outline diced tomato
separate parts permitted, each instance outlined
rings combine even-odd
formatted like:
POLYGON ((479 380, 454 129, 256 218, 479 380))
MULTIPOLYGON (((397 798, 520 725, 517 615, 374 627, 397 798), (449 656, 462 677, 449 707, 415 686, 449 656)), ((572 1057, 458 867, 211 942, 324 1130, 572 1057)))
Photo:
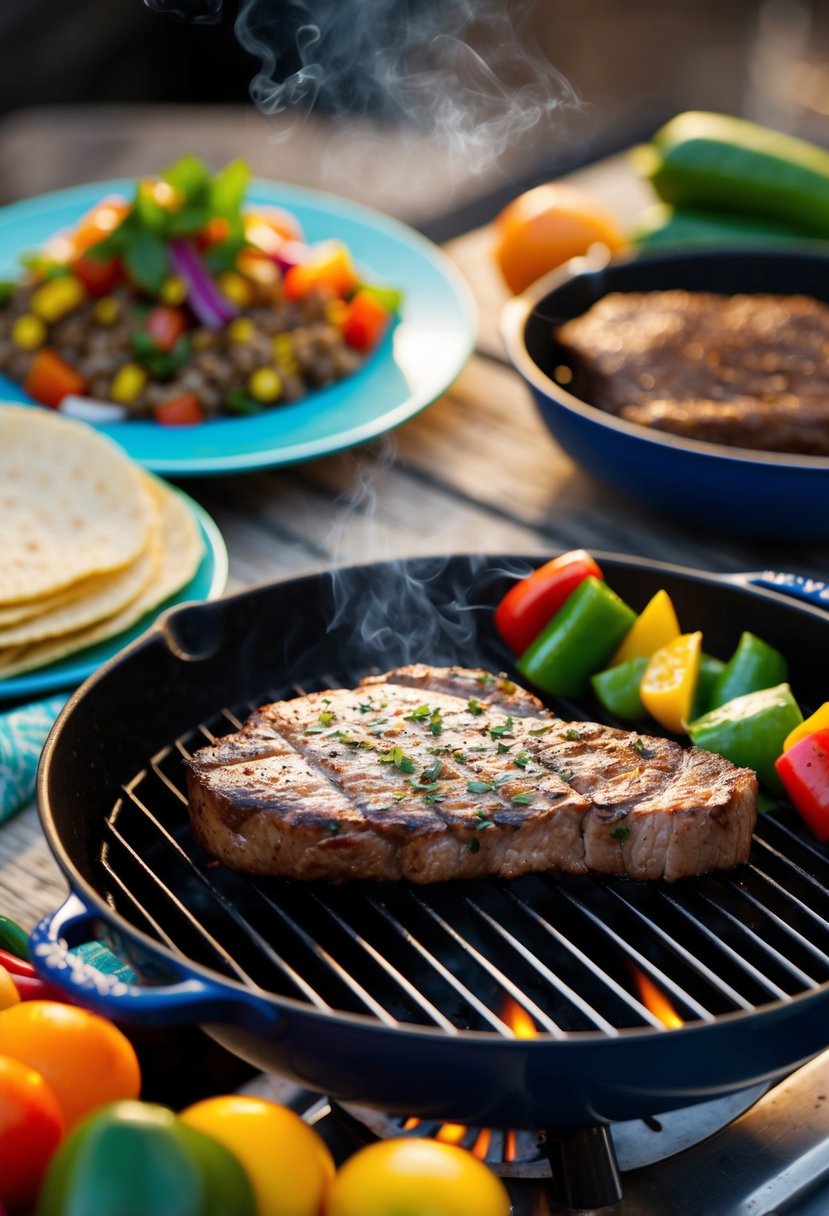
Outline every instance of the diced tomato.
POLYGON ((55 351, 48 347, 40 350, 35 357, 23 385, 25 391, 36 400, 53 408, 57 408, 65 396, 72 394, 82 395, 86 391, 87 383, 77 370, 57 355, 55 351))
POLYGON ((101 262, 82 254, 72 264, 72 270, 75 275, 84 285, 91 296, 99 297, 108 294, 118 282, 122 280, 124 276, 122 264, 118 258, 112 258, 101 262))
POLYGON ((824 842, 829 840, 829 729, 822 729, 799 740, 782 753, 775 762, 775 768, 794 806, 817 839, 824 842))
POLYGON ((181 309, 166 305, 158 305, 149 312, 146 319, 146 329, 158 349, 165 352, 170 351, 188 327, 187 317, 181 309))
POLYGON ((348 249, 340 241, 330 240, 316 246, 308 260, 287 270, 284 277, 283 286, 286 298, 294 300, 302 298, 313 290, 326 290, 335 296, 346 297, 357 287, 359 280, 348 249))
POLYGON ((204 420, 204 412, 197 395, 193 392, 187 391, 167 399, 155 407, 154 414, 156 421, 163 425, 177 426, 198 424, 204 420))
POLYGON ((213 245, 219 243, 227 238, 229 231, 229 222, 224 216, 213 216, 195 238, 195 245, 201 253, 213 245))
POLYGON ((362 352, 370 351, 376 347, 386 332, 391 322, 392 314, 369 290, 359 290, 348 303, 347 310, 341 328, 344 340, 353 348, 362 352))
POLYGON ((496 629, 515 655, 521 655, 556 614, 569 596, 587 577, 604 578, 601 570, 591 555, 583 550, 575 550, 563 554, 546 563, 510 588, 497 607, 494 616, 496 629))

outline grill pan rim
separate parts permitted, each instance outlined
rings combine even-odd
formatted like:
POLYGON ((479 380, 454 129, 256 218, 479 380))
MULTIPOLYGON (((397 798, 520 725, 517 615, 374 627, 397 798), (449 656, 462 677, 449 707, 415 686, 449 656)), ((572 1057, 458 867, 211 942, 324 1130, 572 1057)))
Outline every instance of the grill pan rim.
MULTIPOLYGON (((802 1004, 829 995, 829 980, 796 995, 770 1001, 758 1007, 713 1015, 712 1021, 696 1020, 675 1028, 646 1026, 619 1028, 612 1036, 601 1030, 562 1031, 560 1036, 538 1029, 532 1039, 509 1039, 494 1031, 457 1029, 451 1034, 441 1028, 405 1023, 390 1027, 371 1015, 341 1010, 323 1011, 304 1001, 244 983, 178 953, 127 920, 123 914, 114 910, 77 868, 55 822, 49 785, 64 725, 113 670, 138 661, 142 653, 160 645, 168 646, 177 621, 192 613, 200 615, 306 579, 317 580, 352 571, 381 570, 394 564, 415 565, 437 560, 489 564, 494 568, 529 568, 552 556, 548 549, 514 555, 491 555, 486 553, 431 555, 417 554, 395 560, 352 564, 332 570, 312 569, 261 582, 223 596, 209 604, 196 602, 177 605, 162 615, 151 630, 108 661, 70 696, 57 718, 44 747, 38 769, 37 798, 40 820, 52 854, 76 896, 105 924, 146 953, 162 957, 174 971, 184 971, 249 1000, 252 996, 287 1014, 298 1014, 321 1026, 341 1029, 348 1025, 399 1040, 402 1035, 448 1042, 456 1049, 487 1043, 507 1051, 540 1051, 554 1044, 558 1052, 607 1044, 608 1049, 622 1041, 659 1040, 669 1033, 672 1041, 713 1033, 724 1027, 747 1022, 754 1028, 785 1013, 794 1015, 802 1004)), ((749 584, 752 573, 717 573, 658 560, 593 549, 592 554, 611 575, 615 568, 660 573, 688 581, 733 588, 742 594, 783 605, 793 614, 821 620, 829 631, 829 612, 793 598, 784 592, 749 584)))

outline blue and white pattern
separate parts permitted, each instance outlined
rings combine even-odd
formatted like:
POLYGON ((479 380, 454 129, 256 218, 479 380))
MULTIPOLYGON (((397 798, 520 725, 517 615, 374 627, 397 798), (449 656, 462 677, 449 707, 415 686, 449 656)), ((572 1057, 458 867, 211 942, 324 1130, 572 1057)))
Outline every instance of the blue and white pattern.
POLYGON ((0 825, 30 802, 34 796, 37 766, 43 746, 56 717, 66 700, 66 695, 52 697, 7 711, 0 716, 0 825))

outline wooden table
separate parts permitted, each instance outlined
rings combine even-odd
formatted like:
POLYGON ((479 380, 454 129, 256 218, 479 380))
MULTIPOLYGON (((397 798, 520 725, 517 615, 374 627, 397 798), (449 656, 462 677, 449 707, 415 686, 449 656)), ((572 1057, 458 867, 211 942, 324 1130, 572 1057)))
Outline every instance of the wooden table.
MULTIPOLYGON (((476 351, 456 382, 440 400, 392 434, 359 449, 289 469, 186 482, 186 490, 204 505, 222 530, 229 550, 231 590, 284 575, 346 562, 433 553, 502 551, 550 553, 579 546, 660 559, 715 571, 755 570, 768 567, 827 577, 829 546, 805 550, 746 542, 697 532, 693 520, 676 522, 645 511, 588 478, 554 443, 537 415, 526 388, 504 359, 497 329, 498 312, 506 296, 490 259, 491 232, 482 228, 452 241, 446 248, 473 286, 480 310, 480 334, 476 351)), ((42 836, 34 806, 0 829, 0 910, 28 927, 63 900, 66 888, 42 836)), ((624 218, 635 214, 646 201, 643 187, 634 179, 625 157, 616 157, 573 176, 607 200, 624 218)))

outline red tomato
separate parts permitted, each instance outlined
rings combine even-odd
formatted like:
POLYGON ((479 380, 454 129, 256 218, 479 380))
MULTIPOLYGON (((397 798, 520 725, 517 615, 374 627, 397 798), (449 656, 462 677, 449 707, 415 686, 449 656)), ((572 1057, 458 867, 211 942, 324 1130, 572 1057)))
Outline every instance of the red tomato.
POLYGON ((48 347, 44 347, 36 354, 23 385, 26 392, 37 401, 56 409, 65 395, 84 393, 87 387, 85 379, 69 364, 48 347))
POLYGON ((574 550, 561 555, 543 565, 510 588, 495 610, 495 625, 500 635, 515 654, 521 655, 559 610, 573 590, 589 576, 602 579, 603 575, 598 565, 590 554, 583 550, 574 550))
POLYGON ((829 841, 829 729, 822 729, 797 741, 776 760, 775 767, 795 808, 818 840, 829 841))
POLYGON ((97 297, 105 295, 123 278, 123 269, 119 259, 113 258, 102 261, 83 255, 75 260, 72 264, 72 270, 75 275, 84 285, 90 295, 97 297))
POLYGON ((200 402, 195 392, 187 391, 167 399, 155 407, 154 414, 156 421, 163 425, 173 426, 198 424, 204 420, 204 413, 200 402))
POLYGON ((52 1154, 64 1132, 64 1118, 57 1098, 51 1088, 39 1073, 21 1061, 0 1055, 0 1202, 12 1208, 29 1203, 34 1199, 42 1176, 52 1154))
POLYGON ((187 328, 187 317, 180 309, 165 305, 158 305, 149 312, 146 319, 146 329, 159 350, 166 352, 171 350, 187 328))
POLYGON ((368 290, 358 290, 348 304, 345 317, 342 324, 343 339, 353 348, 362 352, 370 351, 380 342, 391 321, 391 312, 368 290))

